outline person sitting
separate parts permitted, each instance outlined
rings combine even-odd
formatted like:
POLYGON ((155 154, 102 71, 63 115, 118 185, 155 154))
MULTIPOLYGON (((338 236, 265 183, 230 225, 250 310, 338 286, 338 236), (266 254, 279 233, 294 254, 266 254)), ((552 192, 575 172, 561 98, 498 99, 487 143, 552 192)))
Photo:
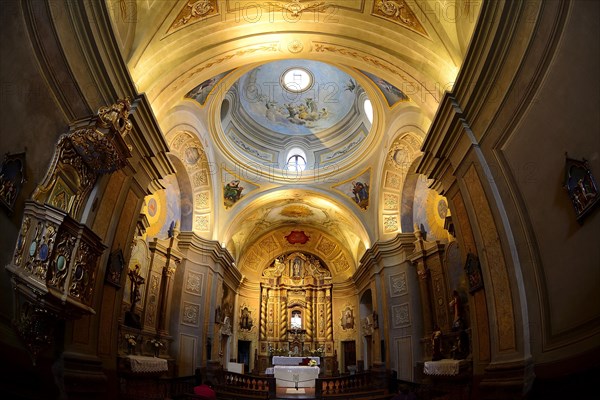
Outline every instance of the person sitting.
POLYGON ((210 400, 217 400, 216 393, 212 388, 210 382, 203 383, 201 375, 197 375, 197 381, 196 379, 197 385, 193 389, 195 395, 196 395, 195 399, 210 400))

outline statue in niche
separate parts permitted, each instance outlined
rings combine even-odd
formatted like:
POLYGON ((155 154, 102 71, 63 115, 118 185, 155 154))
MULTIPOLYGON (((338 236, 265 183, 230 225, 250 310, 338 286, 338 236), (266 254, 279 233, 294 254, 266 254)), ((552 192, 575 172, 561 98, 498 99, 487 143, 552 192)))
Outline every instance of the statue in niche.
POLYGON ((302 329, 302 324, 301 315, 299 311, 294 311, 292 312, 291 325, 291 329, 302 329))
POLYGON ((295 257, 295 258, 292 265, 292 277, 296 278, 300 278, 301 276, 302 259, 299 257, 295 257))

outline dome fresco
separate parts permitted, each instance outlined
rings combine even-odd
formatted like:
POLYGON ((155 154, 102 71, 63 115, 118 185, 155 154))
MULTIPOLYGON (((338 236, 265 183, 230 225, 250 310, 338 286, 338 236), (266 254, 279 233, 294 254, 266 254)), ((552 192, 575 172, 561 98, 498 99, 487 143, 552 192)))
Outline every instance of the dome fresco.
POLYGON ((360 89, 353 78, 339 69, 325 63, 306 60, 284 60, 264 64, 243 75, 238 81, 241 106, 250 118, 260 125, 275 132, 286 135, 305 135, 319 133, 332 127, 342 120, 351 111, 360 89))

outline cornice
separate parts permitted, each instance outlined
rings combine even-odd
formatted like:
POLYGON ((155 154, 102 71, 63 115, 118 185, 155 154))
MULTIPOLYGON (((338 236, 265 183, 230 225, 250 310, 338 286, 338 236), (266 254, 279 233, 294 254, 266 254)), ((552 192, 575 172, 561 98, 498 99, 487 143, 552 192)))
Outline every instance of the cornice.
MULTIPOLYGON (((218 264, 234 266, 234 260, 230 253, 216 241, 204 239, 193 232, 188 231, 186 232, 180 232, 178 238, 178 246, 186 258, 191 259, 190 253, 194 253, 203 257, 210 257, 211 261, 216 264, 218 264)), ((242 274, 236 269, 237 273, 235 273, 238 280, 242 280, 242 274)))
POLYGON ((381 242, 376 242, 370 249, 366 250, 360 260, 358 268, 353 277, 355 281, 359 281, 363 275, 368 273, 376 268, 381 264, 383 260, 390 259, 397 256, 402 253, 407 255, 413 252, 415 239, 414 233, 399 233, 393 238, 387 241, 381 242))

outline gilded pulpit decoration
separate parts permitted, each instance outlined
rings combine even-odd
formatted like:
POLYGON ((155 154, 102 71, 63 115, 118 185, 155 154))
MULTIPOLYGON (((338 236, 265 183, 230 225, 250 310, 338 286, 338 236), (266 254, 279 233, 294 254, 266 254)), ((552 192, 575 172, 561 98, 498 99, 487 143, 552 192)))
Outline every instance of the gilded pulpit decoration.
POLYGON ((196 1, 189 1, 180 12, 171 25, 169 29, 169 34, 175 30, 192 24, 201 20, 218 14, 218 5, 216 0, 198 0, 196 1))
MULTIPOLYGON (((99 176, 123 168, 131 155, 123 137, 133 128, 128 116, 132 107, 128 98, 109 106, 100 108, 97 115, 79 120, 72 124, 68 133, 62 135, 57 144, 51 164, 42 183, 36 189, 31 199, 25 202, 24 215, 12 262, 5 267, 12 275, 15 294, 15 327, 35 360, 43 342, 49 345, 52 340, 54 325, 60 319, 75 319, 87 314, 93 314, 94 293, 100 256, 106 248, 98 236, 78 219, 99 176)), ((109 280, 118 276, 109 275, 109 280)))
POLYGON ((391 21, 399 24, 423 35, 428 36, 426 31, 412 10, 404 0, 376 0, 373 4, 372 14, 378 16, 382 17, 391 21))

